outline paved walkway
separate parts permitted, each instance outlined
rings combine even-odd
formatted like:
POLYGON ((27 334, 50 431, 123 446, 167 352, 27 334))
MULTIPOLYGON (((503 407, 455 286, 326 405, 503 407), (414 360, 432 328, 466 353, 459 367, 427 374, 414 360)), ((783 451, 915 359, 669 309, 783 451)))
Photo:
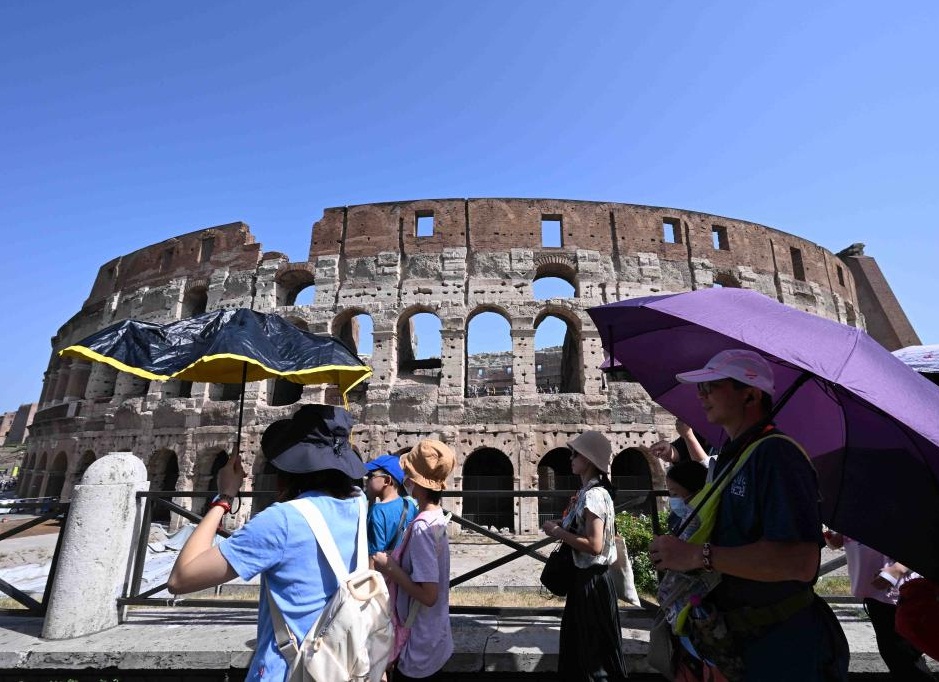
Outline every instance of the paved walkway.
MULTIPOLYGON (((29 676, 31 671, 109 670, 135 671, 158 670, 239 670, 247 667, 254 643, 256 613, 254 609, 132 609, 125 624, 99 634, 62 641, 51 641, 40 639, 41 621, 35 618, 0 617, 0 667, 3 679, 16 679, 17 674, 29 676)), ((559 619, 549 617, 487 617, 460 615, 452 617, 456 652, 444 669, 452 673, 548 673, 556 669, 559 619)), ((853 677, 885 674, 886 670, 876 650, 871 626, 856 607, 836 608, 852 650, 851 669, 853 677)), ((638 673, 652 673, 645 662, 650 619, 634 611, 623 611, 629 626, 623 630, 624 648, 632 670, 638 673)))

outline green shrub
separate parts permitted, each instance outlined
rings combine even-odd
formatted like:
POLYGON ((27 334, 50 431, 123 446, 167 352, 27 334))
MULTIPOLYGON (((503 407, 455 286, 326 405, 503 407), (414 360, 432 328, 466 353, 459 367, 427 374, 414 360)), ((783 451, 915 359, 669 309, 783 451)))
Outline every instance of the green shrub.
MULTIPOLYGON (((648 547, 653 537, 651 517, 644 513, 634 514, 627 512, 622 512, 616 516, 616 531, 624 540, 632 565, 635 582, 637 590, 640 594, 655 595, 658 587, 658 577, 654 568, 648 551, 648 547)), ((659 512, 660 528, 664 529, 667 516, 667 512, 659 512)))

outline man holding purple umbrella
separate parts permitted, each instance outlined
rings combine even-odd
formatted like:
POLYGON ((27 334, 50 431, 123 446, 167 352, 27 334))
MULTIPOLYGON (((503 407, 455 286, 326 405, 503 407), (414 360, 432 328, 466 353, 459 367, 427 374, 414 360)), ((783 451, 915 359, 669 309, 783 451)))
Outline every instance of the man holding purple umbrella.
POLYGON ((800 446, 777 430, 769 418, 774 392, 773 370, 763 357, 752 351, 735 349, 719 352, 701 369, 676 375, 678 382, 696 385, 698 399, 709 423, 721 426, 729 439, 720 449, 713 478, 698 497, 703 531, 685 541, 670 535, 655 537, 649 549, 657 570, 720 572, 721 580, 704 599, 704 609, 696 608, 698 613, 718 613, 724 620, 733 649, 742 661, 742 680, 777 681, 847 680, 848 644, 833 612, 814 593, 823 542, 817 478, 811 462, 800 446), (709 489, 713 490, 713 504, 703 502, 709 489))

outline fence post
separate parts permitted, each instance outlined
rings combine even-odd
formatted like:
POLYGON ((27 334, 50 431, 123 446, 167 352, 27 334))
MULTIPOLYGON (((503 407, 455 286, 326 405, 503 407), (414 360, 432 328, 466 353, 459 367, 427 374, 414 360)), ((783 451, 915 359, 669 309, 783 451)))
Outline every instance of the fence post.
POLYGON ((116 600, 121 594, 128 578, 140 511, 136 496, 137 491, 149 489, 146 468, 142 461, 131 453, 110 453, 93 463, 87 470, 73 492, 59 559, 58 569, 52 586, 41 637, 48 639, 66 639, 99 632, 118 625, 119 613, 116 600))

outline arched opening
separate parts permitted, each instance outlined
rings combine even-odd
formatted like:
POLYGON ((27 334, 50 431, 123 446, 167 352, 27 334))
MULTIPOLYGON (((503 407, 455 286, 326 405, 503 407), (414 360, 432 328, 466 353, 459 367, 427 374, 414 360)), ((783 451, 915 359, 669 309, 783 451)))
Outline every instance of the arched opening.
POLYGON ((440 318, 433 313, 421 311, 408 315, 404 315, 399 319, 397 333, 398 361, 398 376, 427 377, 439 379, 441 372, 441 353, 442 347, 440 318))
POLYGON ((283 270, 276 276, 276 289, 275 293, 277 307, 288 306, 313 305, 315 298, 314 274, 302 267, 287 265, 288 270, 283 270))
POLYGON ((373 321, 369 314, 359 311, 352 310, 342 313, 333 320, 333 334, 342 341, 368 365, 373 351, 373 321))
POLYGON ((223 450, 211 450, 202 454, 198 460, 195 490, 209 492, 208 496, 202 499, 201 504, 197 505, 197 499, 193 499, 193 509, 200 508, 200 514, 205 514, 209 503, 218 490, 217 476, 218 472, 228 462, 228 453, 223 450))
POLYGON ((292 305, 298 306, 313 305, 315 301, 316 288, 314 284, 310 284, 303 287, 296 292, 292 305))
POLYGON ((48 479, 46 487, 45 495, 49 497, 60 497, 65 481, 68 464, 66 452, 60 451, 53 460, 48 475, 48 479))
MULTIPOLYGON (((268 404, 272 406, 281 406, 293 404, 299 401, 302 395, 303 388, 301 384, 296 383, 280 378, 268 380, 267 390, 268 404)), ((304 331, 309 331, 309 326, 307 322, 299 318, 293 317, 287 317, 286 320, 298 328, 304 331)))
POLYGON ((515 531, 514 497, 486 496, 472 493, 476 491, 508 491, 514 489, 514 471, 510 460, 505 454, 495 448, 482 448, 472 453, 466 460, 463 466, 462 488, 465 493, 471 493, 463 497, 463 517, 482 526, 515 531))
MULTIPOLYGON (((152 491, 176 491, 179 475, 178 457, 172 450, 164 449, 156 452, 151 458, 147 468, 152 491)), ((171 512, 165 505, 153 503, 152 512, 152 519, 157 522, 169 523, 171 512)))
POLYGON ((533 298, 536 300, 544 300, 558 298, 572 298, 576 297, 576 290, 573 284, 569 281, 560 277, 554 276, 541 276, 533 280, 532 286, 533 298))
POLYGON ((546 314, 536 322, 535 345, 535 372, 537 391, 541 393, 583 393, 582 364, 580 357, 580 346, 577 333, 570 322, 556 315, 546 314))
POLYGON ((252 499, 251 514, 253 516, 259 513, 276 501, 277 493, 277 470, 266 458, 260 457, 256 459, 253 487, 256 494, 252 499))
POLYGON ((86 450, 83 454, 76 468, 75 475, 75 482, 79 484, 85 472, 96 460, 96 456, 92 450, 86 450))
POLYGON ((501 396, 512 395, 513 383, 513 352, 510 321, 504 314, 491 311, 484 311, 472 316, 468 322, 466 340, 467 371, 465 397, 501 396))
POLYGON ((192 317, 206 312, 207 304, 207 290, 205 286, 197 286, 190 289, 185 293, 182 304, 181 313, 182 318, 192 317))
POLYGON ((49 456, 45 452, 40 455, 37 464, 31 477, 27 497, 38 497, 41 491, 43 480, 47 469, 49 456))
POLYGON ((641 450, 634 448, 627 448, 616 455, 612 462, 611 469, 611 481, 618 490, 649 490, 652 486, 652 477, 647 459, 641 450))
MULTIPOLYGON (((542 491, 577 491, 581 486, 581 478, 572 472, 570 461, 571 450, 566 447, 558 447, 547 452, 541 459, 537 467, 538 479, 538 489, 542 491)), ((547 520, 553 520, 561 518, 570 500, 569 497, 546 497, 538 497, 538 505, 539 527, 547 520)))
POLYGON ((729 273, 721 272, 714 275, 712 286, 716 288, 742 288, 739 280, 729 273))

